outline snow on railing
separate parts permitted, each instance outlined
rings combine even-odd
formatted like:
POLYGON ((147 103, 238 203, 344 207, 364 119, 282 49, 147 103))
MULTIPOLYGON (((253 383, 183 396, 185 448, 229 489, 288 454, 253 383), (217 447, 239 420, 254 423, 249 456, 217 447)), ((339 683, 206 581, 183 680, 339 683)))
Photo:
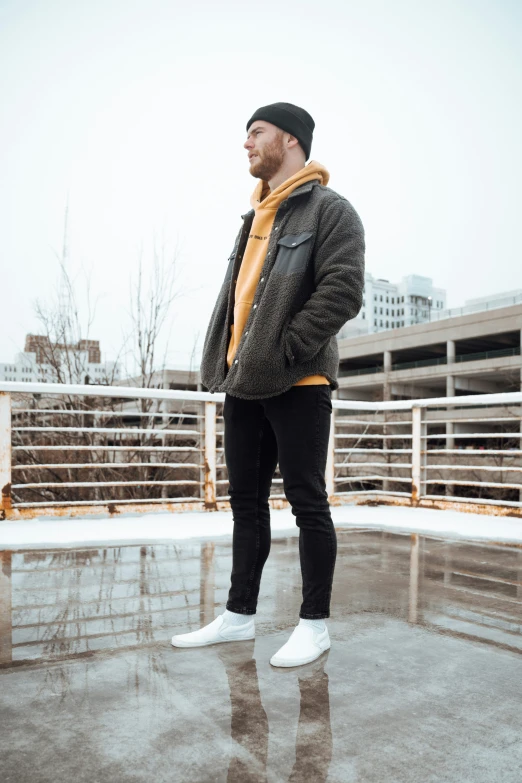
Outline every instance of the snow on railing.
MULTIPOLYGON (((227 484, 221 408, 226 395, 202 392, 106 386, 0 382, 0 464, 1 510, 3 518, 55 513, 84 513, 104 507, 113 512, 129 506, 140 508, 152 503, 179 510, 200 508, 211 510, 227 507, 229 495, 217 493, 227 484)), ((327 492, 332 503, 354 500, 433 506, 489 507, 491 513, 519 513, 522 508, 521 392, 381 402, 334 400, 326 474, 327 492)), ((285 496, 276 485, 270 500, 284 502, 285 496)), ((284 484, 283 478, 273 478, 273 485, 284 484)))

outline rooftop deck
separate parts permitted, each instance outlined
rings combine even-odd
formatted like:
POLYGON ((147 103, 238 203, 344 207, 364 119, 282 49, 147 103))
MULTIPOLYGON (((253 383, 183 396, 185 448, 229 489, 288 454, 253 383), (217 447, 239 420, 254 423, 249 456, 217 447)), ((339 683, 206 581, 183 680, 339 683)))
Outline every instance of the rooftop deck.
MULTIPOLYGON (((519 688, 522 672, 522 548, 373 529, 370 524, 393 527, 401 523, 444 527, 444 518, 458 516, 473 522, 520 525, 520 521, 434 511, 351 507, 353 528, 337 524, 339 546, 330 620, 331 651, 313 664, 296 669, 274 670, 267 661, 295 625, 301 596, 297 542, 292 531, 284 532, 286 511, 274 512, 274 544, 263 576, 255 642, 235 643, 193 650, 171 648, 170 635, 208 623, 224 605, 231 563, 230 536, 191 538, 140 544, 112 545, 108 543, 3 550, 0 589, 0 693, 0 748, 3 781, 24 781, 183 781, 243 783, 250 781, 409 783, 428 781, 519 783, 522 764, 522 719, 519 688)), ((21 531, 25 525, 87 526, 88 520, 3 523, 2 530, 21 531)), ((220 512, 204 515, 220 524, 220 512)))

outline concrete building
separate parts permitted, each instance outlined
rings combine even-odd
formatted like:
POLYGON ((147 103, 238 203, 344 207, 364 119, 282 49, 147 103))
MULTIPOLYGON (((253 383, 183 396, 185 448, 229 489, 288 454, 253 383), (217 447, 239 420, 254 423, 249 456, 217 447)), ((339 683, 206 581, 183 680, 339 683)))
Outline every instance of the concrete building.
POLYGON ((100 343, 96 340, 81 340, 75 345, 52 343, 46 335, 26 335, 25 350, 16 355, 14 361, 0 364, 0 380, 5 381, 30 382, 57 382, 103 384, 110 383, 119 378, 119 368, 116 362, 102 362, 100 343))
POLYGON ((399 283, 393 283, 385 279, 377 278, 366 272, 363 305, 358 316, 343 327, 339 334, 339 339, 366 334, 372 334, 391 329, 400 328, 430 321, 433 313, 443 311, 446 307, 446 293, 444 289, 434 287, 431 278, 418 275, 410 275, 403 277, 399 283))
POLYGON ((358 400, 409 399, 464 394, 520 391, 522 366, 521 353, 522 303, 397 329, 339 340, 340 365, 338 398, 358 400))

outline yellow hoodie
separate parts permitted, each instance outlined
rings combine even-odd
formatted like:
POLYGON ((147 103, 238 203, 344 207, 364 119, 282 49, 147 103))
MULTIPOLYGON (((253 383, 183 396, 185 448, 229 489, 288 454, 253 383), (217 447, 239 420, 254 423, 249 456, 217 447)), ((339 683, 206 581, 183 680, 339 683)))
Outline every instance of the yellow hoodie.
MULTIPOLYGON (((260 180, 253 193, 250 201, 255 213, 251 229, 238 275, 235 290, 234 316, 227 355, 227 364, 230 369, 250 312, 259 278, 266 256, 270 234, 278 207, 290 194, 295 188, 317 178, 325 186, 329 180, 329 172, 317 162, 311 160, 310 163, 284 182, 271 193, 267 182, 260 180)), ((295 385, 330 384, 327 379, 319 374, 300 379, 295 385)))

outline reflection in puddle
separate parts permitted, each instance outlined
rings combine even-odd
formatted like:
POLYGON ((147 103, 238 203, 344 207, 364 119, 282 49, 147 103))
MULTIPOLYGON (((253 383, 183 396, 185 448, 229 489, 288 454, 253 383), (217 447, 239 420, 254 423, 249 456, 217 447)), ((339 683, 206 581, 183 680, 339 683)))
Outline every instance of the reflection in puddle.
POLYGON ((268 719, 261 700, 256 661, 252 656, 254 648, 254 640, 237 645, 220 645, 218 654, 225 668, 230 692, 231 712, 231 737, 234 744, 228 770, 227 783, 260 783, 266 780, 266 773, 268 753, 268 719))
POLYGON ((418 534, 411 534, 410 566, 409 591, 409 613, 408 618, 410 623, 417 623, 418 613, 418 591, 419 569, 419 538, 418 534))
POLYGON ((304 783, 311 780, 320 783, 326 781, 332 757, 332 734, 330 716, 329 685, 328 675, 324 670, 325 660, 318 669, 309 673, 303 672, 298 675, 300 695, 300 711, 296 743, 296 760, 289 779, 289 783, 304 783))
MULTIPOLYGON (((179 780, 215 780, 205 776, 219 758, 221 780, 230 783, 266 783, 275 779, 298 783, 366 779, 355 765, 367 738, 373 765, 375 741, 394 728, 382 719, 403 699, 403 721, 414 721, 386 742, 389 749, 417 730, 416 711, 425 705, 430 717, 435 693, 444 692, 445 701, 453 696, 443 688, 454 668, 444 668, 447 636, 456 655, 455 640, 467 640, 459 649, 464 667, 476 648, 477 664, 466 669, 467 677, 452 681, 452 692, 481 672, 489 654, 498 648, 518 654, 491 661, 488 677, 473 681, 473 688, 498 687, 511 658, 518 665, 522 642, 522 551, 515 549, 368 531, 338 531, 338 564, 332 598, 332 651, 309 666, 274 671, 267 662, 297 618, 300 601, 299 557, 295 538, 275 539, 262 581, 257 640, 197 650, 174 650, 169 643, 174 632, 194 629, 211 621, 227 600, 232 548, 226 540, 147 546, 104 547, 75 550, 0 553, 0 671, 3 702, 9 692, 7 744, 26 735, 27 713, 23 702, 30 693, 31 707, 42 725, 63 715, 65 737, 73 723, 94 759, 105 742, 108 756, 122 751, 122 767, 107 771, 103 758, 96 779, 118 779, 136 745, 145 756, 154 748, 154 762, 174 760, 179 780), (413 676, 414 713, 404 684, 413 676), (332 750, 331 708, 336 736, 344 737, 332 750), (408 647, 407 672, 399 670, 408 647), (120 726, 119 740, 107 739, 120 726), (400 687, 389 687, 399 675, 400 687)), ((507 703, 504 731, 511 726, 513 667, 506 675, 510 683, 493 715, 507 703)), ((171 779, 172 765, 156 777, 137 771, 135 779, 171 779)), ((10 768, 18 774, 19 753, 10 768)), ((30 753, 45 752, 38 742, 30 753)), ((462 730, 473 728, 473 717, 462 730)), ((25 751, 34 738, 29 733, 25 751)))
POLYGON ((12 556, 11 552, 5 551, 0 551, 0 664, 10 663, 12 659, 12 607, 11 603, 12 597, 12 577, 11 570, 12 556))
MULTIPOLYGON (((226 601, 230 569, 230 543, 209 542, 174 545, 107 547, 98 549, 27 552, 0 552, 0 665, 29 660, 67 658, 109 650, 162 643, 177 629, 197 628, 210 622, 226 601)), ((340 531, 332 616, 341 608, 344 614, 378 610, 407 619, 410 624, 426 625, 493 643, 492 629, 498 628, 498 643, 521 650, 522 552, 517 549, 432 540, 415 534, 404 536, 385 533, 340 531)), ((275 540, 263 579, 261 608, 273 613, 276 627, 291 627, 297 615, 299 571, 295 540, 275 540)))
MULTIPOLYGON (((267 764, 269 740, 269 722, 261 698, 256 661, 253 657, 254 641, 237 645, 220 645, 218 654, 226 670, 231 702, 231 737, 234 745, 228 769, 227 783, 265 783, 267 779, 267 764)), ((327 778, 332 755, 332 737, 328 683, 328 674, 324 671, 328 658, 328 652, 313 664, 290 671, 276 673, 276 677, 297 678, 299 686, 300 702, 298 725, 295 740, 295 761, 288 783, 324 782, 327 778)), ((289 735, 286 740, 289 744, 292 740, 289 735)))

